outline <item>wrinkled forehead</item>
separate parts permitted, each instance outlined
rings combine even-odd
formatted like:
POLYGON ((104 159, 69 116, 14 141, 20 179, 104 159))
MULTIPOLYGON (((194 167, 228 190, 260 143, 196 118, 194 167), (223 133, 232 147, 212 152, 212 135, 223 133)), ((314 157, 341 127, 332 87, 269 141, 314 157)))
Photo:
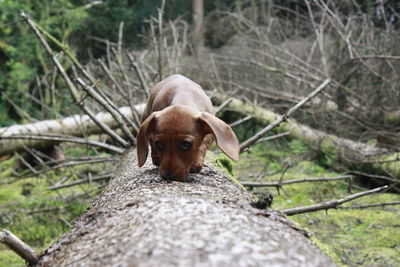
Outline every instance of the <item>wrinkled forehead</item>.
POLYGON ((198 125, 197 120, 198 115, 194 112, 189 109, 185 108, 173 108, 168 108, 160 112, 156 117, 156 122, 154 131, 157 135, 162 133, 175 135, 178 134, 193 134, 197 129, 198 125))

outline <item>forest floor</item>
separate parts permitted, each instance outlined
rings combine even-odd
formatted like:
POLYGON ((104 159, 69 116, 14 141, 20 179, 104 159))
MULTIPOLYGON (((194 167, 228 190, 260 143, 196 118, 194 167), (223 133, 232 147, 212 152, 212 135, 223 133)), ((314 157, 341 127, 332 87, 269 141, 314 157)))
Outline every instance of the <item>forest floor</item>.
MULTIPOLYGON (((63 177, 91 168, 94 174, 98 169, 111 168, 103 165, 74 167, 73 171, 68 173, 63 169, 50 172, 46 176, 25 178, 12 183, 3 184, 9 182, 16 159, 14 157, 0 160, 0 229, 5 228, 10 230, 38 251, 45 249, 60 236, 69 230, 70 225, 86 208, 107 182, 82 185, 51 192, 48 188, 63 177)), ((395 266, 400 264, 400 205, 363 209, 333 209, 292 216, 290 218, 312 234, 312 240, 341 266, 395 266)), ((233 165, 233 174, 241 181, 255 181, 260 182, 317 177, 332 177, 345 174, 336 172, 326 168, 332 163, 318 157, 299 141, 282 139, 278 141, 257 144, 241 155, 241 159, 233 165)), ((340 198, 348 195, 348 183, 344 181, 330 182, 303 183, 285 186, 278 191, 274 188, 256 188, 252 192, 257 195, 273 193, 274 199, 271 209, 282 209, 309 205, 340 198)), ((342 206, 346 207, 393 201, 400 201, 400 194, 385 193, 366 196, 342 206)), ((25 266, 24 261, 0 243, 0 266, 25 266)), ((353 188, 353 193, 361 191, 353 188)), ((71 182, 75 177, 70 177, 71 182)))
MULTIPOLYGON (((312 235, 312 240, 341 266, 400 266, 400 205, 394 206, 376 207, 361 209, 348 209, 342 208, 325 210, 291 216, 290 219, 298 223, 301 228, 309 231, 312 235)), ((235 164, 233 168, 235 176, 241 181, 250 181, 265 182, 316 177, 333 177, 346 174, 333 171, 325 167, 328 163, 323 159, 319 159, 297 140, 290 141, 278 141, 258 144, 242 155, 240 161, 235 164)), ((348 195, 348 183, 344 181, 303 183, 284 186, 278 192, 274 187, 255 188, 253 192, 257 195, 262 195, 269 191, 275 197, 271 209, 284 209, 310 205, 330 200, 339 199, 348 195)), ((370 195, 344 204, 343 207, 347 207, 395 201, 400 201, 400 194, 383 193, 370 195)), ((352 194, 363 190, 353 188, 352 194)))

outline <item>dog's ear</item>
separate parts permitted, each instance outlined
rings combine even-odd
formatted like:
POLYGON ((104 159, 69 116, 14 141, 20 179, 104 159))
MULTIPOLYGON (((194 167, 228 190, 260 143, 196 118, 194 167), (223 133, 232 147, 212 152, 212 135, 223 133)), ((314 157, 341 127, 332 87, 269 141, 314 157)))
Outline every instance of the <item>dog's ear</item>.
POLYGON ((234 160, 239 160, 239 144, 238 140, 236 136, 229 125, 228 125, 223 121, 211 114, 206 112, 202 112, 199 118, 201 124, 206 133, 212 133, 215 137, 217 145, 227 156, 234 160))
POLYGON ((139 129, 136 140, 137 142, 137 155, 138 163, 139 167, 143 166, 146 161, 148 154, 149 150, 148 135, 154 128, 156 120, 155 118, 156 112, 154 112, 142 123, 139 129))

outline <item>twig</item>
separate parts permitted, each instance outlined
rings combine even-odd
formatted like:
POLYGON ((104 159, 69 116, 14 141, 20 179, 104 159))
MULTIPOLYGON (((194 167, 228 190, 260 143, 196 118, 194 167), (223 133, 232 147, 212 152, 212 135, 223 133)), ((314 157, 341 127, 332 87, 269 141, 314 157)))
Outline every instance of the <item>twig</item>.
POLYGON ((269 182, 255 182, 245 181, 240 183, 244 186, 255 187, 279 187, 285 185, 300 183, 307 182, 322 182, 322 181, 326 182, 339 180, 350 179, 354 177, 351 175, 343 175, 345 176, 330 177, 310 178, 298 179, 288 180, 269 182))
POLYGON ((146 97, 147 98, 150 91, 149 87, 147 84, 142 72, 137 63, 132 56, 132 55, 127 52, 126 53, 127 55, 129 60, 135 71, 138 77, 142 87, 144 90, 146 97))
MULTIPOLYGON (((87 164, 93 164, 107 162, 113 161, 114 162, 118 161, 118 157, 94 157, 90 158, 84 159, 79 158, 73 159, 69 161, 63 161, 63 162, 53 166, 49 166, 45 163, 37 166, 45 166, 45 169, 42 169, 38 171, 36 171, 35 175, 41 174, 50 171, 61 168, 64 168, 76 166, 87 164)), ((51 163, 56 163, 54 162, 53 162, 51 163)))
POLYGON ((400 205, 400 201, 396 201, 392 202, 386 202, 374 204, 364 205, 356 206, 342 207, 338 207, 341 209, 363 209, 373 207, 381 207, 395 205, 400 205))
POLYGON ((101 65, 100 66, 107 75, 111 81, 116 87, 119 93, 120 93, 126 97, 126 94, 121 86, 117 81, 111 72, 103 61, 104 60, 98 59, 97 58, 97 62, 101 65))
MULTIPOLYGON (((126 125, 120 112, 118 112, 118 109, 113 107, 109 105, 109 101, 107 101, 101 96, 90 86, 85 83, 82 79, 78 78, 75 78, 76 82, 98 103, 107 110, 116 121, 119 125, 124 133, 130 140, 133 145, 135 143, 135 139, 131 132, 126 125)), ((138 130, 137 126, 132 123, 131 126, 133 126, 136 131, 138 130)))
POLYGON ((35 251, 31 248, 25 243, 9 231, 4 229, 0 231, 0 242, 5 244, 6 245, 13 251, 16 253, 30 264, 32 265, 34 264, 38 261, 38 257, 36 256, 35 251))
POLYGON ((131 90, 127 89, 128 93, 127 95, 124 91, 122 87, 117 81, 111 72, 106 65, 102 60, 99 59, 97 60, 103 70, 107 74, 109 78, 116 87, 121 95, 123 95, 125 99, 126 98, 129 105, 132 111, 134 121, 131 120, 122 113, 119 110, 113 102, 100 90, 96 90, 96 92, 100 94, 104 99, 124 120, 125 121, 137 132, 138 132, 138 126, 139 124, 136 118, 136 114, 138 113, 134 106, 132 102, 133 98, 132 95, 131 90))
MULTIPOLYGON (((103 131, 109 135, 118 143, 124 147, 128 147, 128 143, 118 135, 110 128, 106 125, 97 119, 94 113, 83 104, 81 98, 80 100, 80 95, 77 89, 60 63, 54 54, 52 50, 36 26, 36 24, 26 15, 24 11, 21 10, 20 15, 21 18, 28 23, 28 24, 34 32, 47 52, 51 58, 54 64, 60 72, 67 85, 68 88, 76 104, 96 123, 103 131)), ((77 64, 79 65, 79 61, 77 64)))
POLYGON ((282 137, 288 136, 291 134, 288 132, 284 132, 282 133, 281 133, 274 135, 266 137, 260 139, 255 143, 259 143, 273 140, 278 139, 282 137))
POLYGON ((321 85, 301 101, 290 109, 287 113, 282 116, 281 116, 269 125, 263 129, 255 135, 240 145, 240 152, 242 152, 248 147, 255 143, 257 141, 264 135, 270 131, 284 121, 286 121, 292 114, 322 91, 330 82, 330 79, 326 79, 321 85))
POLYGON ((214 116, 215 115, 222 111, 225 107, 229 105, 229 103, 234 99, 230 98, 228 99, 221 104, 214 112, 214 116))
POLYGON ((253 116, 249 115, 245 117, 234 122, 230 124, 230 127, 234 127, 241 124, 242 123, 243 123, 253 118, 253 116))
POLYGON ((121 154, 124 152, 124 149, 108 144, 100 142, 88 140, 86 139, 68 136, 58 135, 43 134, 39 135, 27 134, 13 134, 15 135, 5 136, 0 136, 0 140, 5 139, 17 139, 40 140, 46 140, 56 142, 68 142, 88 145, 100 147, 107 150, 121 154))
POLYGON ((385 186, 366 191, 350 195, 338 200, 332 200, 327 202, 323 202, 318 204, 304 207, 300 207, 289 209, 281 210, 282 213, 288 216, 290 216, 303 213, 316 211, 321 210, 327 210, 331 208, 336 208, 340 205, 346 202, 368 195, 375 193, 378 193, 386 190, 389 186, 385 186))
POLYGON ((47 189, 52 190, 56 190, 58 189, 70 187, 81 184, 86 183, 96 182, 109 179, 111 178, 113 174, 112 173, 109 173, 101 175, 94 177, 96 178, 90 177, 86 179, 81 179, 68 184, 64 184, 50 187, 47 189))

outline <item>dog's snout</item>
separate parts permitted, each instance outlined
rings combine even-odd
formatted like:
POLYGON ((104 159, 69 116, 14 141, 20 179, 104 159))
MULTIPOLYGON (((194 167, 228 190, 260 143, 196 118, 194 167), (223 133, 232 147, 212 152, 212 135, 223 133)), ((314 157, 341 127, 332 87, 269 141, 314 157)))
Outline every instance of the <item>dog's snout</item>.
POLYGON ((177 175, 171 172, 166 172, 162 174, 162 178, 168 180, 175 180, 177 176, 175 176, 177 175))

